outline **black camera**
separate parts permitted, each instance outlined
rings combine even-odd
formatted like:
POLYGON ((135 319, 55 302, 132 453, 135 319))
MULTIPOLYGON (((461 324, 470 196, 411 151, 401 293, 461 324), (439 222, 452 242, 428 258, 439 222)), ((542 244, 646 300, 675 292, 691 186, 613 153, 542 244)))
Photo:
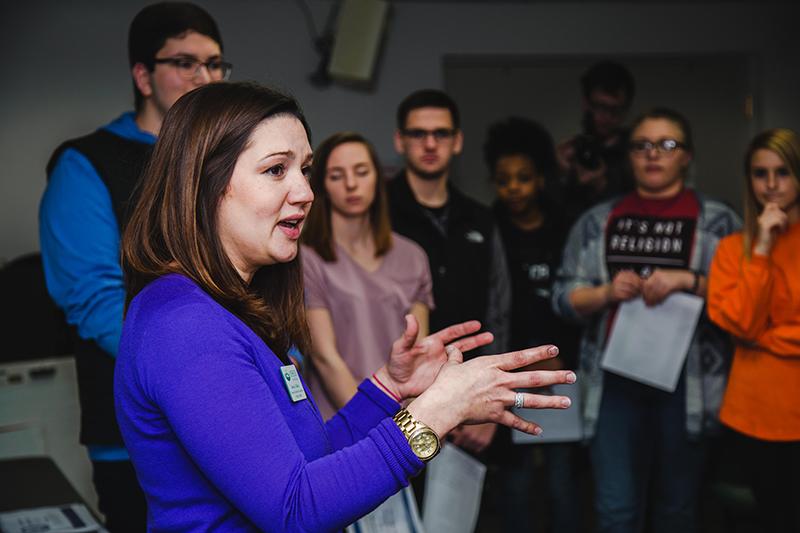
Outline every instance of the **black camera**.
POLYGON ((588 170, 594 170, 599 169, 603 161, 603 147, 593 137, 584 134, 576 137, 573 142, 576 163, 588 170))

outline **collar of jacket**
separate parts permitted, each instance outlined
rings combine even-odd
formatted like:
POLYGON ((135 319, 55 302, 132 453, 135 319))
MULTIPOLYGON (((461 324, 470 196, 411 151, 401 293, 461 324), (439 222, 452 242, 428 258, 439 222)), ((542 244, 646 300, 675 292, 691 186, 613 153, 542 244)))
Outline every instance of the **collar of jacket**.
MULTIPOLYGON (((422 210, 424 208, 416 199, 409 183, 406 169, 403 169, 391 180, 398 183, 394 187, 393 192, 396 196, 397 201, 396 206, 400 208, 404 214, 412 214, 416 217, 424 216, 422 210)), ((448 198, 445 206, 449 207, 449 223, 454 223, 464 219, 470 219, 469 214, 471 210, 467 208, 470 201, 467 197, 452 184, 448 178, 447 185, 448 198)))

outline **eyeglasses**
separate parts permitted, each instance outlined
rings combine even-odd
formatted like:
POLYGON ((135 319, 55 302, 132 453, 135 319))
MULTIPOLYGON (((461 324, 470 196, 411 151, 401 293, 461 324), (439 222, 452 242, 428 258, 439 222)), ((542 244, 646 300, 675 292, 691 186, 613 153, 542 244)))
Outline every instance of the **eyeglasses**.
POLYGON ((416 128, 412 129, 406 129, 402 131, 402 135, 416 142, 424 142, 431 135, 436 142, 442 142, 450 140, 455 136, 457 130, 453 129, 441 128, 432 130, 419 129, 416 128))
POLYGON ((156 64, 168 64, 174 66, 181 77, 188 80, 194 79, 198 74, 201 67, 205 67, 213 80, 219 81, 228 79, 234 66, 230 63, 217 59, 212 59, 204 62, 192 57, 184 56, 179 57, 157 58, 152 61, 156 64))
POLYGON ((593 112, 606 114, 610 116, 618 117, 624 115, 629 107, 623 104, 621 105, 611 105, 603 103, 593 101, 589 101, 589 106, 593 112))
POLYGON ((636 155, 644 155, 650 153, 650 151, 654 149, 660 154, 670 154, 679 149, 686 148, 686 144, 674 139, 661 139, 661 140, 654 142, 647 140, 637 140, 631 141, 629 146, 630 152, 636 155))

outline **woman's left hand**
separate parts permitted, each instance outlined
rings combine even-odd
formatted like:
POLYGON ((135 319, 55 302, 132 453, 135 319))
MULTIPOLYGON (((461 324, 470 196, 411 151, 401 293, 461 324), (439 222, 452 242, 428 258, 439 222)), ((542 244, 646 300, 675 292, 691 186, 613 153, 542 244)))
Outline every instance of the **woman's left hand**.
POLYGON ((477 321, 468 321, 445 328, 424 338, 417 342, 419 327, 415 318, 411 314, 405 316, 406 328, 402 336, 394 342, 388 362, 376 372, 380 385, 388 389, 390 393, 402 399, 418 396, 429 387, 436 377, 441 367, 447 360, 444 346, 453 343, 462 353, 493 342, 493 335, 488 332, 474 334, 480 330, 481 324, 477 321))
POLYGON ((647 306, 654 306, 659 304, 670 294, 677 291, 687 290, 691 288, 694 282, 694 274, 686 270, 667 270, 657 269, 643 282, 641 291, 644 301, 647 306))

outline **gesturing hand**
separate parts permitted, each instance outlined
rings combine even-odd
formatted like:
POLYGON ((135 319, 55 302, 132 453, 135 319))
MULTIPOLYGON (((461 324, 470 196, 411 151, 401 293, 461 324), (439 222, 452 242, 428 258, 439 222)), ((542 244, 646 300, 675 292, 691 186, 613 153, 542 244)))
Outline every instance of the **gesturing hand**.
POLYGON ((493 341, 493 335, 487 332, 476 334, 482 325, 477 321, 470 321, 450 326, 430 335, 417 342, 419 326, 413 315, 409 314, 406 318, 406 328, 402 336, 395 341, 387 364, 376 373, 381 382, 394 394, 402 399, 418 396, 432 384, 443 364, 447 361, 445 346, 451 343, 463 352, 489 344, 493 341))
MULTIPOLYGON (((413 416, 429 426, 441 437, 458 425, 463 424, 500 423, 528 433, 539 434, 542 430, 534 422, 526 421, 508 410, 515 403, 516 393, 513 389, 534 388, 563 383, 575 383, 576 377, 572 371, 513 371, 545 359, 555 357, 559 350, 553 345, 502 354, 478 357, 465 363, 459 349, 452 345, 447 348, 448 358, 432 385, 406 408, 413 416)), ((542 395, 525 392, 521 393, 524 408, 567 408, 571 401, 566 396, 542 395)))

